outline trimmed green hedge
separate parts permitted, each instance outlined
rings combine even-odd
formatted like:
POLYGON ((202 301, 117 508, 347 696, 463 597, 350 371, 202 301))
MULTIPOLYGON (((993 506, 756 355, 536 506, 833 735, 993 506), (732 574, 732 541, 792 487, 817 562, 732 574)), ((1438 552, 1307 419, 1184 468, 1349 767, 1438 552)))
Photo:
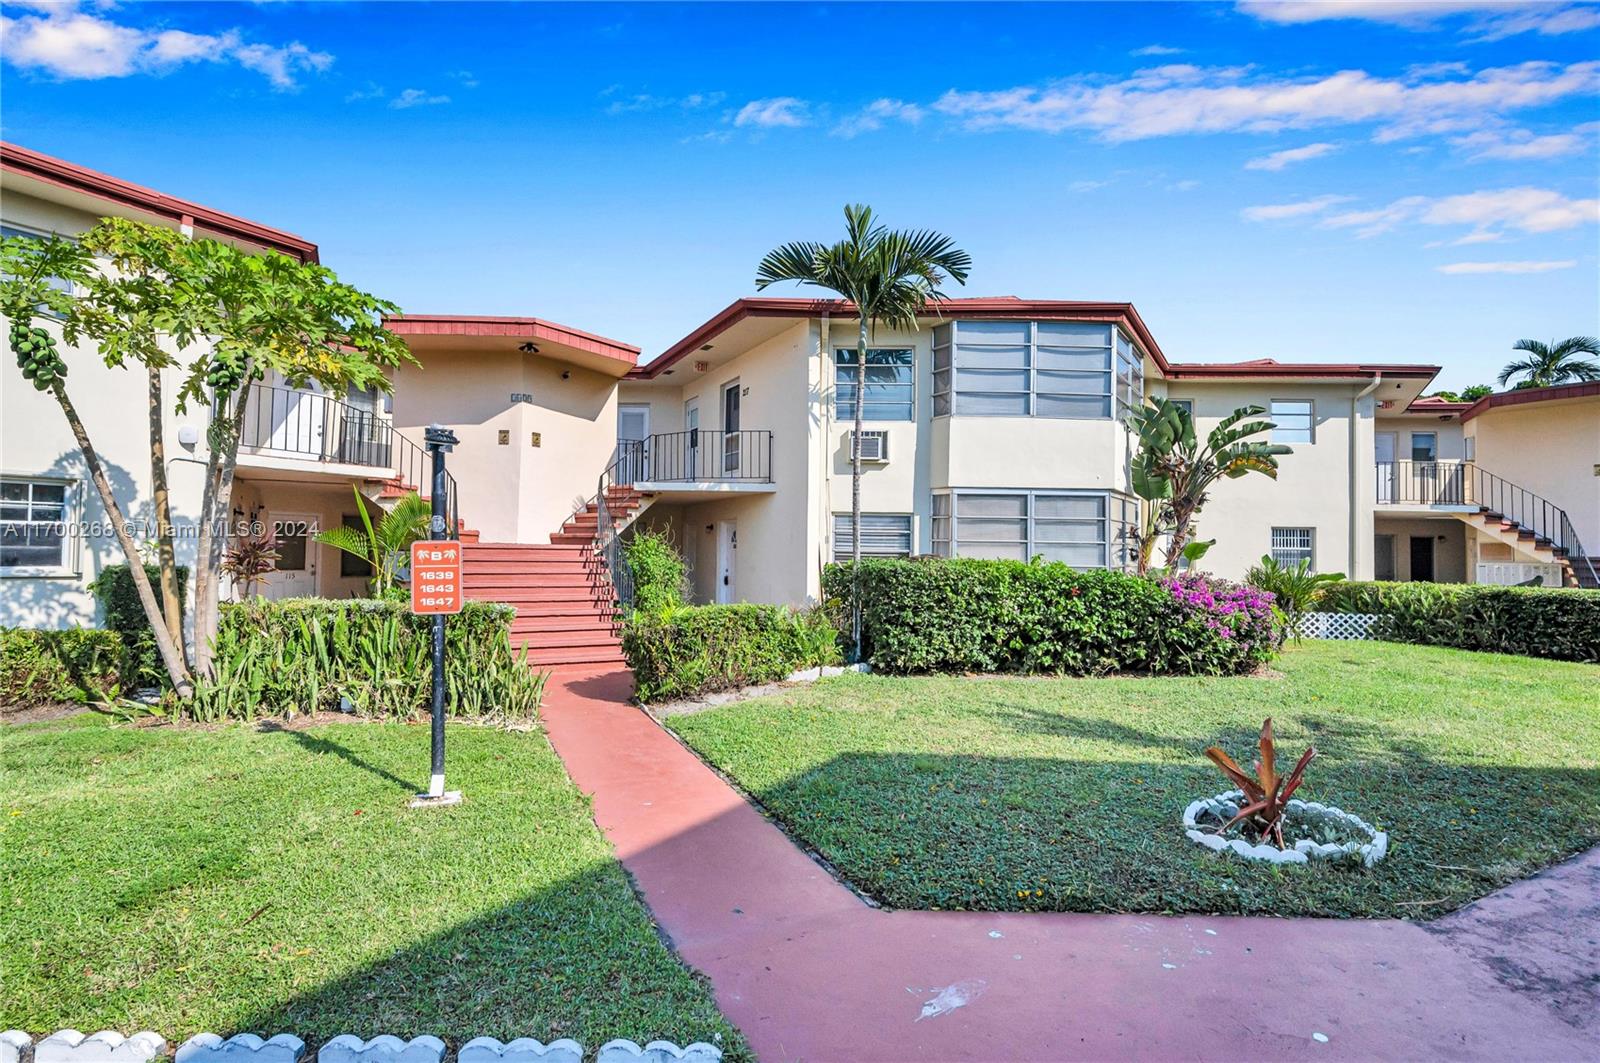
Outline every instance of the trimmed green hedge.
MULTIPOLYGON (((129 686, 170 686, 170 681, 162 661, 127 563, 106 566, 88 587, 101 605, 104 626, 120 635, 128 658, 123 667, 123 674, 129 686)), ((189 569, 179 565, 176 570, 180 607, 185 603, 189 569)), ((160 567, 154 563, 143 567, 160 604, 160 567)))
POLYGON ((1378 637, 1398 641, 1584 662, 1600 662, 1600 591, 1413 582, 1347 582, 1331 586, 1316 606, 1317 611, 1376 614, 1382 617, 1372 632, 1378 637))
MULTIPOLYGON (((212 679, 199 682, 190 712, 201 720, 296 714, 342 709, 362 716, 407 718, 426 713, 431 703, 431 618, 412 615, 404 604, 389 600, 300 598, 271 601, 260 599, 222 606, 212 679)), ((546 678, 530 669, 508 641, 514 609, 500 603, 470 602, 446 623, 446 708, 449 715, 530 720, 536 716, 546 678)))
MULTIPOLYGON (((1237 674, 1251 671, 1271 658, 1279 639, 1272 623, 1271 596, 1255 589, 1193 576, 1161 581, 1105 570, 1078 571, 1059 563, 922 558, 862 561, 863 655, 877 670, 900 673, 950 671, 1099 674, 1121 671, 1188 674, 1237 674)), ((852 566, 836 563, 825 568, 823 586, 830 600, 849 601, 852 566)))
POLYGON ((0 704, 33 706, 68 702, 83 703, 115 700, 121 693, 125 643, 115 631, 92 629, 52 630, 0 629, 0 704))
POLYGON ((840 663, 837 629, 821 611, 796 612, 782 607, 766 605, 714 605, 679 608, 658 614, 635 613, 624 627, 623 650, 634 673, 638 697, 643 701, 690 696, 782 679, 798 669, 840 663))

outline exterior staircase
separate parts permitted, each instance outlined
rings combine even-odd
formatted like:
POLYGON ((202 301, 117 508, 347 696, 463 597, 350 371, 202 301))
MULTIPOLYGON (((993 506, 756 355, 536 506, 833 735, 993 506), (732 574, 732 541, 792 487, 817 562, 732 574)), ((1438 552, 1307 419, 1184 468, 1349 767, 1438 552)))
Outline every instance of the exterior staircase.
MULTIPOLYGON (((463 590, 468 599, 504 602, 517 610, 509 635, 514 649, 526 648, 526 661, 540 670, 585 669, 625 666, 620 640, 620 618, 614 588, 596 543, 600 519, 599 504, 593 501, 571 516, 550 538, 550 545, 463 541, 463 590)), ((615 486, 606 489, 607 520, 617 530, 642 512, 649 501, 630 488, 615 486)))
POLYGON ((1547 536, 1528 527, 1516 519, 1482 506, 1477 513, 1462 515, 1465 522, 1475 528, 1480 538, 1486 538, 1510 546, 1516 556, 1523 557, 1534 563, 1560 566, 1563 586, 1574 588, 1593 584, 1592 565, 1584 556, 1569 556, 1568 551, 1557 545, 1547 536))

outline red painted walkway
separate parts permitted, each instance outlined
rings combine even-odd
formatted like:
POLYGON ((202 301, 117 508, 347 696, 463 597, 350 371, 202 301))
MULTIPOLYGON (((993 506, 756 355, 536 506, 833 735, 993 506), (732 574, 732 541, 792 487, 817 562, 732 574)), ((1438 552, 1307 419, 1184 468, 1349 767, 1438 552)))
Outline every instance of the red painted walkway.
POLYGON ((887 912, 871 908, 834 880, 646 714, 627 704, 631 676, 614 672, 554 681, 544 710, 548 734, 660 923, 686 962, 710 977, 720 1006, 766 1061, 1045 1061, 1120 1058, 1172 1060, 1349 1059, 1600 1060, 1600 850, 1514 887, 1437 924, 1249 918, 887 912))

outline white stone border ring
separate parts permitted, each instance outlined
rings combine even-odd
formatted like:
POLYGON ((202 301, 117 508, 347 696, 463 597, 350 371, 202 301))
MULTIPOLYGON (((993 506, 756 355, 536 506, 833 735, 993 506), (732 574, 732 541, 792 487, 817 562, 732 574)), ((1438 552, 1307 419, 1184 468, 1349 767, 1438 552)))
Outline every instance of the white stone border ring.
POLYGON ((1187 838, 1213 851, 1232 853, 1242 858, 1280 864, 1305 864, 1312 860, 1358 859, 1366 867, 1372 867, 1387 855, 1388 833, 1377 830, 1357 816, 1332 806, 1291 798, 1285 807, 1300 819, 1330 824, 1365 837, 1366 842, 1353 840, 1342 844, 1326 844, 1307 839, 1299 839, 1292 848, 1281 850, 1269 843, 1253 844, 1243 839, 1232 839, 1201 829, 1196 820, 1206 812, 1226 822, 1238 814, 1243 793, 1239 790, 1231 790, 1212 797, 1191 802, 1184 811, 1182 824, 1187 838))

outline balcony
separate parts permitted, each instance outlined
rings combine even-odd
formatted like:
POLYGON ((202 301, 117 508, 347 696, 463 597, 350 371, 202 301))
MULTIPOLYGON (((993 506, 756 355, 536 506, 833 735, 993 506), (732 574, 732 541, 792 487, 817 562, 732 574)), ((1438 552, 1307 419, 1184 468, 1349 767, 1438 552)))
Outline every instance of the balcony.
POLYGON ((1473 500, 1473 463, 1458 461, 1393 461, 1376 463, 1377 501, 1380 505, 1478 508, 1478 503, 1473 500))
POLYGON ((619 440, 615 458, 614 482, 647 492, 690 492, 723 493, 733 491, 772 491, 772 432, 763 430, 723 431, 692 429, 684 431, 656 434, 642 440, 619 440))

